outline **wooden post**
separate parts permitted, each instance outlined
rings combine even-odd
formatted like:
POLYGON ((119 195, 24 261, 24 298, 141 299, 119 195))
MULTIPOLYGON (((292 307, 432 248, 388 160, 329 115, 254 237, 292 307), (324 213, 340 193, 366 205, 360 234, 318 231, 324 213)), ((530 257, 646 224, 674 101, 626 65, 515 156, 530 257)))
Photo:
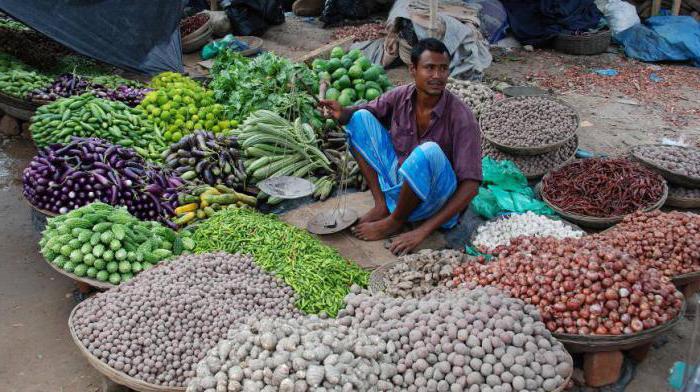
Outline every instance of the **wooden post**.
POLYGON ((213 11, 217 11, 218 9, 218 0, 210 0, 210 10, 213 11))
POLYGON ((681 6, 682 0, 673 0, 672 7, 672 15, 677 16, 679 15, 681 6))
POLYGON ((659 14, 661 7, 661 0, 654 0, 652 1, 651 16, 656 16, 659 14))
POLYGON ((430 36, 433 38, 437 38, 438 24, 438 0, 430 0, 430 36))

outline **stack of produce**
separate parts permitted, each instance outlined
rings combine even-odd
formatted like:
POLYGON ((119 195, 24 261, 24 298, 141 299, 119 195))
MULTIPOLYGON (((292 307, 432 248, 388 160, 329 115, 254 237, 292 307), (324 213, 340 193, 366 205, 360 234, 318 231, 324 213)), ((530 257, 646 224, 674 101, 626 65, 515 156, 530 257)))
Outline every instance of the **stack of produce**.
POLYGON ((482 113, 494 102, 495 94, 489 87, 481 83, 471 81, 454 79, 450 78, 447 84, 447 89, 463 101, 471 110, 477 119, 479 119, 482 113))
POLYGON ((241 208, 255 207, 257 202, 255 197, 242 194, 235 191, 223 185, 217 185, 214 187, 206 185, 200 185, 180 192, 178 198, 180 205, 174 211, 176 218, 172 221, 179 226, 184 226, 193 224, 201 220, 212 217, 220 209, 232 207, 241 208))
MULTIPOLYGON (((700 149, 692 147, 687 147, 671 145, 642 145, 634 147, 633 152, 634 156, 644 161, 647 165, 660 172, 671 184, 669 187, 669 196, 668 205, 675 205, 674 200, 683 199, 690 201, 692 206, 700 204, 700 149), (674 183, 680 179, 686 178, 679 183, 674 183)), ((681 202, 680 206, 690 207, 681 202)))
POLYGON ((658 174, 646 168, 625 159, 592 158, 573 162, 565 165, 549 173, 542 181, 541 195, 546 202, 562 211, 584 216, 605 218, 616 217, 632 213, 638 210, 650 208, 660 201, 664 195, 666 185, 664 179, 658 174))
POLYGON ((358 266, 346 260, 335 250, 325 245, 304 230, 293 227, 281 221, 275 215, 265 215, 250 209, 227 208, 218 212, 212 217, 198 225, 194 235, 197 245, 196 252, 223 251, 231 253, 253 254, 256 264, 279 277, 292 287, 299 297, 296 304, 299 309, 308 314, 312 314, 324 312, 333 317, 342 307, 343 298, 352 284, 367 285, 368 273, 358 266))
POLYGON ((664 213, 657 211, 647 213, 639 212, 626 216, 624 220, 609 230, 597 236, 601 241, 616 248, 628 254, 638 261, 647 268, 656 268, 666 276, 671 278, 680 275, 695 272, 700 272, 700 215, 689 213, 676 212, 664 213))
POLYGON ((71 319, 71 327, 86 350, 113 369, 148 383, 172 387, 184 387, 195 374, 196 365, 226 334, 228 330, 248 317, 294 317, 300 315, 293 305, 295 298, 293 291, 278 279, 260 270, 249 256, 215 253, 179 257, 143 273, 119 287, 88 299, 79 305, 71 319))
POLYGON ((348 149, 344 132, 334 129, 324 133, 322 145, 324 153, 329 159, 336 174, 335 178, 335 182, 341 186, 354 187, 362 191, 367 190, 367 183, 360 171, 356 161, 348 149))
POLYGON ((106 100, 98 98, 91 94, 84 94, 62 99, 40 107, 32 118, 30 128, 34 142, 37 146, 42 147, 56 143, 69 143, 73 137, 97 137, 127 147, 131 147, 142 156, 147 159, 156 161, 161 159, 160 153, 167 147, 157 127, 143 117, 139 111, 120 102, 106 100))
POLYGON ((163 136, 168 143, 177 142, 185 135, 201 129, 217 133, 228 131, 238 124, 234 121, 228 122, 224 117, 223 106, 214 102, 214 92, 205 88, 195 81, 178 73, 170 72, 164 72, 155 77, 149 86, 155 90, 148 94, 137 108, 147 116, 147 118, 163 130, 163 136))
POLYGON ((347 295, 347 306, 336 320, 325 320, 312 317, 303 317, 287 320, 254 320, 238 325, 229 331, 227 339, 218 343, 198 365, 196 377, 188 384, 188 392, 223 390, 264 391, 268 390, 291 391, 419 391, 553 391, 564 386, 573 369, 570 356, 540 321, 536 309, 518 300, 506 297, 495 288, 475 288, 474 290, 436 291, 418 299, 393 298, 386 296, 371 296, 364 292, 347 295))
POLYGON ((29 29, 18 29, 14 26, 0 26, 0 52, 9 54, 31 67, 35 68, 41 72, 54 71, 60 64, 60 60, 70 54, 78 55, 67 47, 59 43, 45 35, 36 31, 29 29))
POLYGON ((528 178, 536 178, 557 167, 573 157, 577 146, 575 135, 578 125, 578 119, 574 110, 568 106, 555 100, 544 97, 530 96, 526 97, 510 98, 490 106, 483 111, 480 119, 481 129, 485 140, 482 143, 485 155, 489 155, 496 159, 512 159, 528 178), (559 143, 565 141, 563 145, 551 151, 533 155, 513 151, 523 151, 527 149, 559 143), (502 150, 502 154, 496 154, 494 150, 502 150))
POLYGON ((312 64, 313 70, 317 72, 319 79, 331 83, 325 94, 325 99, 338 101, 344 107, 359 103, 373 100, 393 87, 381 66, 373 65, 369 59, 365 57, 359 49, 350 50, 347 55, 341 47, 334 47, 331 52, 329 60, 315 59, 312 64))
POLYGON ((490 221, 478 227, 472 243, 480 251, 486 253, 490 253, 497 247, 510 244, 511 240, 520 237, 552 237, 560 239, 563 238, 582 237, 586 233, 567 224, 560 220, 555 220, 543 215, 539 215, 529 211, 523 214, 512 214, 507 217, 490 221))
POLYGON ((302 122, 311 124, 317 130, 323 126, 320 115, 315 109, 316 105, 315 101, 308 91, 313 91, 314 95, 318 90, 318 79, 315 73, 305 66, 267 52, 253 58, 244 57, 232 50, 224 50, 217 55, 211 72, 213 79, 209 86, 215 93, 216 101, 224 105, 227 117, 242 122, 249 114, 262 109, 271 111, 291 121, 300 118, 302 122))
POLYGON ((185 232, 181 235, 155 222, 140 221, 124 209, 97 202, 48 220, 47 226, 39 243, 42 255, 55 266, 80 277, 87 277, 111 283, 116 285, 127 281, 137 274, 174 255, 179 255, 194 248, 194 243, 185 232))
POLYGON ((101 85, 95 83, 88 78, 85 78, 75 74, 63 74, 56 78, 53 83, 48 86, 32 91, 28 95, 29 99, 45 101, 53 101, 62 97, 68 97, 76 95, 80 95, 88 92, 100 98, 122 102, 131 107, 137 106, 143 99, 146 94, 151 91, 150 89, 133 87, 126 85, 120 85, 114 88, 101 85))
POLYGON ((25 99, 28 93, 34 89, 41 88, 51 83, 51 78, 35 71, 10 55, 0 53, 0 92, 21 99, 25 99))
POLYGON ((220 184, 235 188, 242 188, 246 181, 245 169, 237 145, 237 138, 233 136, 216 135, 211 132, 199 131, 185 136, 177 142, 173 143, 163 154, 166 167, 173 171, 185 180, 203 182, 212 186, 220 184))
MULTIPOLYGON (((315 132, 311 126, 302 122, 299 118, 292 123, 271 111, 260 110, 250 114, 246 120, 239 129, 235 131, 241 150, 246 158, 244 165, 248 177, 253 184, 271 177, 283 176, 310 177, 316 172, 328 173, 333 171, 329 165, 330 161, 319 148, 315 132)), ((276 198, 270 198, 269 202, 274 203, 276 198)))
POLYGON ((539 307, 542 319, 551 332, 586 335, 627 335, 643 331, 670 321, 678 315, 681 309, 683 296, 659 270, 647 268, 626 254, 586 237, 580 239, 532 238, 521 237, 511 242, 511 246, 500 248, 499 258, 486 264, 471 262, 455 269, 454 283, 467 282, 495 286, 514 296, 539 307))
POLYGON ((420 298, 437 287, 442 286, 453 276, 453 269, 465 262, 465 254, 455 250, 435 250, 425 249, 415 253, 399 257, 399 261, 383 272, 384 293, 393 297, 414 298, 420 298))
POLYGON ((23 194, 34 207, 54 213, 62 214, 96 201, 101 201, 108 204, 126 206, 130 212, 140 219, 151 220, 160 220, 170 226, 175 227, 169 220, 177 204, 177 189, 183 184, 179 178, 169 176, 160 168, 147 163, 131 149, 108 143, 101 139, 89 138, 73 138, 68 144, 53 144, 40 150, 23 172, 23 194))

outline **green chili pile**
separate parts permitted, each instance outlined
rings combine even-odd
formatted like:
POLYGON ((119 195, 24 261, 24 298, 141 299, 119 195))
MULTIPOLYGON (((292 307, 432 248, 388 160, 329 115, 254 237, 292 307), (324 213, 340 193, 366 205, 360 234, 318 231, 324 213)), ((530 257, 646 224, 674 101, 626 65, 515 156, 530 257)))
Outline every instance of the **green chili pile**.
POLYGON ((274 215, 265 215, 253 210, 235 209, 226 209, 218 212, 212 217, 198 225, 194 235, 197 252, 225 251, 231 253, 253 254, 256 263, 268 272, 274 273, 294 289, 298 297, 296 305, 299 309, 308 314, 326 313, 333 318, 343 306, 343 299, 348 292, 351 285, 356 284, 366 287, 369 273, 359 266, 346 260, 335 250, 325 245, 305 231, 282 222, 274 215))

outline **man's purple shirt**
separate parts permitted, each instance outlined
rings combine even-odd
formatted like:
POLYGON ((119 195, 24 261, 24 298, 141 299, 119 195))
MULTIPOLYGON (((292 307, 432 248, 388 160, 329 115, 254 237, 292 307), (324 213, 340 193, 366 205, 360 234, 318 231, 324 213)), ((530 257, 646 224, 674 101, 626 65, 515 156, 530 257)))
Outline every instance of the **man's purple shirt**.
POLYGON ((365 109, 369 111, 389 130, 393 144, 399 160, 399 166, 417 146, 425 142, 432 141, 439 145, 449 160, 454 170, 458 182, 466 180, 482 181, 480 135, 479 126, 473 114, 466 104, 447 90, 443 92, 437 104, 433 109, 429 126, 425 133, 419 137, 416 116, 414 109, 416 87, 412 84, 398 87, 384 94, 378 98, 368 103, 356 106, 355 109, 365 109))

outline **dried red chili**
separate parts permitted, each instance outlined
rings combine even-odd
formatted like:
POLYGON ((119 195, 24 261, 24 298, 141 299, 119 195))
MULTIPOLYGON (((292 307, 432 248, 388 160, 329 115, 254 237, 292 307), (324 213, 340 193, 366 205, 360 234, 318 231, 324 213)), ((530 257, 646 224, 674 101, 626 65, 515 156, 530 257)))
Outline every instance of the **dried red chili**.
POLYGON ((646 208, 659 201, 663 194, 665 181, 660 175, 634 162, 624 159, 593 158, 573 162, 553 171, 542 180, 542 196, 556 207, 566 212, 595 217, 610 217, 628 214, 640 209, 646 208))
POLYGON ((196 14, 198 15, 191 16, 181 20, 179 25, 181 37, 184 37, 192 33, 201 27, 206 23, 209 18, 207 14, 196 14))

